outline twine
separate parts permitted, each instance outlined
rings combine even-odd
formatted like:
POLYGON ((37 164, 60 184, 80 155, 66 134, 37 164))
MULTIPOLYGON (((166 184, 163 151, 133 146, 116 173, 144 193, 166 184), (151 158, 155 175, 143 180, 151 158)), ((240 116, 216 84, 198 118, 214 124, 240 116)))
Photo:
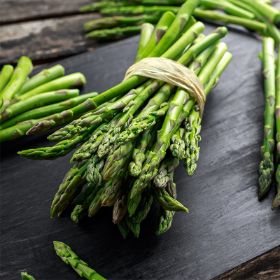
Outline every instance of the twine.
POLYGON ((156 57, 151 58, 146 58, 132 65, 126 72, 125 79, 127 79, 132 76, 137 75, 163 81, 169 84, 185 89, 196 101, 199 107, 200 111, 200 115, 202 116, 206 100, 204 89, 196 74, 191 70, 181 64, 174 61, 166 58, 156 57))

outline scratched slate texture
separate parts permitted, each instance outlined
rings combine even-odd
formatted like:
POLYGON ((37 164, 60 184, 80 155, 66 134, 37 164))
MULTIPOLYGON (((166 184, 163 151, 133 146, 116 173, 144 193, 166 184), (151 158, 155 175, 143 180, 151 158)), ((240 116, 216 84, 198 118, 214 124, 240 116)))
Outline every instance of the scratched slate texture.
MULTIPOLYGON (((256 199, 257 172, 260 156, 259 149, 262 138, 262 123, 263 101, 261 67, 257 56, 261 48, 260 41, 241 32, 231 32, 225 40, 229 45, 234 57, 218 86, 210 94, 204 114, 200 160, 196 174, 192 177, 187 177, 181 165, 175 173, 179 199, 190 208, 190 214, 176 214, 173 225, 169 232, 160 237, 153 235, 155 224, 155 210, 149 217, 143 228, 140 239, 123 240, 116 227, 112 225, 109 208, 102 211, 94 219, 85 221, 79 225, 74 225, 67 216, 52 221, 49 217, 49 209, 52 198, 65 172, 69 169, 68 156, 52 161, 32 161, 16 156, 16 149, 46 145, 47 142, 43 136, 2 145, 1 172, 0 180, 1 194, 1 240, 0 279, 19 279, 19 272, 26 269, 40 280, 80 279, 56 257, 52 247, 52 240, 59 240, 67 243, 99 272, 110 279, 210 279, 234 267, 275 247, 280 244, 280 211, 271 211, 270 205, 272 196, 260 204, 256 199)), ((101 91, 115 84, 121 80, 128 66, 132 64, 138 39, 135 37, 97 50, 93 53, 84 54, 61 61, 70 72, 81 71, 88 77, 88 83, 84 91, 94 90, 101 91)))

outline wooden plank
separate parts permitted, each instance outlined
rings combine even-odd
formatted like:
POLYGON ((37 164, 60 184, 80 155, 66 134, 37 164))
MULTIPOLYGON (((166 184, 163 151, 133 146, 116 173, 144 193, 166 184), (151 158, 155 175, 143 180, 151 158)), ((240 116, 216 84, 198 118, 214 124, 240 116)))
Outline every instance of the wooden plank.
POLYGON ((41 60, 45 61, 51 59, 67 56, 83 52, 92 49, 98 44, 91 40, 86 40, 84 36, 83 27, 84 22, 98 16, 97 14, 85 14, 81 15, 35 21, 5 25, 0 28, 0 64, 11 62, 15 62, 18 57, 22 55, 27 55, 36 60, 41 60))
POLYGON ((26 20, 47 18, 56 16, 61 15, 67 15, 77 13, 79 12, 79 7, 88 3, 93 2, 89 0, 65 0, 67 1, 59 0, 19 0, 0 0, 0 24, 5 23, 21 21, 26 20))
POLYGON ((228 272, 221 275, 212 280, 241 280, 245 279, 250 280, 250 279, 269 280, 280 280, 280 247, 278 247, 264 254, 233 269, 228 272))

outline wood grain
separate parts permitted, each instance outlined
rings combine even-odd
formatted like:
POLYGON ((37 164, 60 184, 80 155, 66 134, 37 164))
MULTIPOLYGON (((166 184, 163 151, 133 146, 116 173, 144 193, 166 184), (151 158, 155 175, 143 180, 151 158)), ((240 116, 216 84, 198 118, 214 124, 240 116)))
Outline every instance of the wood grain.
POLYGON ((15 22, 26 20, 30 20, 54 17, 55 16, 63 16, 71 14, 77 14, 79 11, 79 7, 86 4, 92 2, 89 0, 38 0, 0 0, 0 24, 6 23, 15 22))
POLYGON ((280 280, 280 246, 260 256, 241 265, 213 279, 214 280, 245 280, 243 279, 250 280, 280 280))
POLYGON ((67 56, 87 51, 92 49, 98 44, 90 40, 85 39, 83 29, 83 22, 99 16, 95 14, 85 14, 66 17, 49 19, 13 24, 5 25, 0 28, 0 64, 15 62, 20 55, 28 55, 35 61, 39 60, 44 61, 55 58, 67 56))

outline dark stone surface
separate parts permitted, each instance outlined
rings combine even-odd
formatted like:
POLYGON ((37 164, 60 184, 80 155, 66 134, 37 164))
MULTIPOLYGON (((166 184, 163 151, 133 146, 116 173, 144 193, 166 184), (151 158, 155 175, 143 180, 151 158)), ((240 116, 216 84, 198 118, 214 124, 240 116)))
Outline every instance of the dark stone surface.
MULTIPOLYGON (((2 145, 1 174, 0 178, 1 194, 1 266, 0 279, 19 279, 19 271, 26 269, 39 280, 68 279, 78 279, 74 272, 60 261, 55 254, 52 245, 53 240, 63 241, 70 245, 84 260, 88 262, 99 272, 110 279, 209 279, 222 273, 279 245, 279 236, 280 224, 279 211, 272 212, 270 207, 271 197, 259 204, 256 195, 257 181, 257 172, 260 155, 259 150, 262 138, 262 123, 263 101, 261 67, 257 56, 261 46, 259 41, 244 34, 231 32, 226 39, 234 56, 233 60, 217 87, 209 96, 203 122, 201 154, 198 170, 193 177, 187 177, 182 167, 177 170, 176 181, 178 188, 178 198, 190 208, 190 215, 176 214, 171 230, 161 237, 153 236, 154 218, 149 216, 140 238, 123 240, 115 226, 111 223, 110 210, 104 210, 94 219, 77 226, 72 223, 68 217, 53 220, 49 219, 49 209, 52 198, 69 165, 69 156, 53 161, 33 161, 21 158, 16 155, 16 150, 25 147, 33 147, 35 138, 2 145)), ((121 80, 126 69, 132 63, 137 43, 137 37, 98 50, 93 54, 85 54, 61 61, 67 67, 68 72, 83 71, 89 80, 85 90, 104 90, 121 80)), ((48 143, 41 137, 38 146, 48 143)))

